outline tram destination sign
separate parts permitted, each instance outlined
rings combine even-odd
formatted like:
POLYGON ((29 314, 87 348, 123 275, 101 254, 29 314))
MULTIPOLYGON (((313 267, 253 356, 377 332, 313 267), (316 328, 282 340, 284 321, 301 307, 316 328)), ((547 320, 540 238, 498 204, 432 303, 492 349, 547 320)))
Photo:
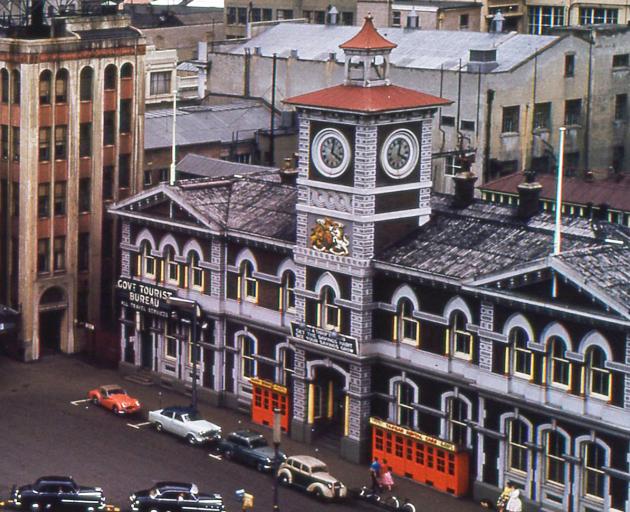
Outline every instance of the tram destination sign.
POLYGON ((293 337, 330 349, 353 355, 357 355, 358 352, 356 339, 336 332, 326 330, 312 326, 292 322, 291 325, 293 337))
POLYGON ((173 295, 173 291, 157 286, 130 279, 123 278, 119 278, 116 285, 120 296, 121 305, 146 313, 152 314, 163 317, 168 317, 169 312, 172 308, 168 303, 168 299, 173 295))

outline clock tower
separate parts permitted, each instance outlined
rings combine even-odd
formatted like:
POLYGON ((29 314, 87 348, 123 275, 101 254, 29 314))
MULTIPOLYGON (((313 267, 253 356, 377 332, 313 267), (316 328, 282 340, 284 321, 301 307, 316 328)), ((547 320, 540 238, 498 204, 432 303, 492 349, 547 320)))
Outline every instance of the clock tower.
POLYGON ((330 430, 338 433, 342 456, 354 460, 364 459, 369 438, 370 390, 370 364, 364 359, 372 336, 372 282, 371 261, 381 248, 428 221, 430 215, 432 118, 439 106, 450 104, 447 100, 391 84, 389 56, 396 45, 379 34, 368 14, 360 31, 341 46, 345 53, 345 77, 344 84, 286 99, 286 103, 294 105, 299 115, 299 165, 296 244, 294 252, 297 267, 296 292, 296 319, 292 339, 296 347, 293 436, 308 441, 317 434, 330 436, 330 430))

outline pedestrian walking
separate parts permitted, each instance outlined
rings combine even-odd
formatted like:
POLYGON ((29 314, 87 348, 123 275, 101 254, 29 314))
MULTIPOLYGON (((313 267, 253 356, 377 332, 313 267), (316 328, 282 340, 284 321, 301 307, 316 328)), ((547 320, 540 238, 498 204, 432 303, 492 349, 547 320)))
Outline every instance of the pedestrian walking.
POLYGON ((511 493, 505 509, 508 512, 522 512, 522 502, 520 498, 520 492, 518 489, 514 489, 511 493))
POLYGON ((385 488, 386 488, 390 493, 394 485, 394 482, 392 474, 390 469, 387 469, 383 474, 380 481, 380 485, 385 488))
POLYGON ((506 510, 506 506, 511 494, 514 489, 514 484, 509 480, 505 485, 500 495, 497 500, 496 507, 499 512, 503 512, 506 510))
POLYGON ((381 467, 380 463, 376 457, 375 457, 369 468, 372 487, 372 492, 377 494, 380 490, 380 486, 379 482, 381 473, 381 467))

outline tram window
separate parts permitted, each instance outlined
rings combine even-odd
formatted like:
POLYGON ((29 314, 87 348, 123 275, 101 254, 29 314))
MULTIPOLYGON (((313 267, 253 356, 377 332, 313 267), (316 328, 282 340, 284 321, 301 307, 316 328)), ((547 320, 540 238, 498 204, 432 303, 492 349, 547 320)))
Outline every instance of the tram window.
POLYGON ((416 462, 421 465, 424 465, 424 447, 421 443, 417 442, 416 443, 416 462))
POLYGON ((401 436, 396 436, 396 449, 395 454, 398 458, 403 456, 403 440, 401 436))
POLYGON ((427 467, 429 468, 433 468, 434 466, 434 461, 433 448, 431 447, 427 447, 427 467))
POLYGON ((383 450, 383 432, 379 430, 377 430, 375 434, 375 446, 376 450, 383 450))
POLYGON ((437 471, 441 472, 445 472, 445 455, 443 451, 439 450, 437 452, 437 471))

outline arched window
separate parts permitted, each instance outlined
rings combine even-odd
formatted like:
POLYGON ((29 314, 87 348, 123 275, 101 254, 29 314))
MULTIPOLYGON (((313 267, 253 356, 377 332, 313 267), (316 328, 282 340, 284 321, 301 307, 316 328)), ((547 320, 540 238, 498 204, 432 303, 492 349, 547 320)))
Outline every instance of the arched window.
POLYGON ((180 267, 179 263, 175 259, 175 252, 172 247, 168 247, 166 251, 166 256, 165 260, 166 266, 166 278, 167 282, 172 284, 179 285, 180 279, 180 267))
POLYGON ((450 335, 453 354, 456 357, 470 360, 472 357, 472 334, 466 330, 467 317, 460 311, 456 311, 451 315, 450 324, 450 335))
POLYGON ((5 104, 9 102, 9 73, 7 69, 3 68, 0 73, 1 102, 5 104))
POLYGON ((415 421, 416 413, 413 407, 414 399, 414 390, 413 386, 407 383, 400 381, 395 384, 395 421, 398 425, 413 428, 415 427, 415 421))
POLYGON ((104 75, 104 90, 116 90, 117 80, 117 69, 115 65, 111 64, 105 68, 104 75))
POLYGON ((258 299, 258 285, 257 280, 254 276, 254 267, 252 263, 246 260, 244 260, 241 266, 239 278, 239 299, 243 299, 255 303, 258 299))
POLYGON ((531 379, 533 375, 533 353, 528 347, 529 336, 523 328, 515 327, 509 332, 509 340, 511 352, 511 358, 512 370, 515 375, 522 376, 531 379))
POLYGON ((47 105, 51 103, 51 94, 52 74, 50 70, 45 70, 40 74, 39 83, 39 101, 40 105, 47 105))
POLYGON ((420 328, 419 321, 412 316, 414 308, 413 303, 408 298, 404 298, 399 301, 397 314, 394 318, 394 340, 417 347, 420 341, 420 328))
POLYGON ((466 422, 469 417, 469 406, 465 401, 454 397, 447 398, 446 407, 447 411, 446 422, 446 433, 448 440, 461 446, 468 446, 468 426, 466 422))
POLYGON ((280 310, 283 311, 294 311, 295 307, 295 286, 296 278, 293 271, 287 270, 282 274, 282 282, 280 290, 279 302, 280 310))
POLYGON ((586 360, 587 360, 588 382, 588 391, 590 395, 607 400, 611 399, 611 376, 610 371, 605 367, 606 359, 606 354, 601 347, 593 346, 588 349, 586 360))
POLYGON ((256 353, 256 342, 251 336, 241 336, 241 371, 242 377, 248 379, 256 376, 256 361, 254 357, 256 353))
POLYGON ((280 359, 281 365, 280 380, 280 384, 281 384, 290 389, 291 389, 294 374, 295 358, 295 353, 293 349, 286 347, 280 348, 280 359))
POLYGON ((548 430, 543 434, 543 445, 544 449, 543 453, 544 461, 544 476, 545 482, 549 482, 558 485, 564 486, 566 482, 566 462, 564 458, 567 454, 567 438, 558 431, 548 430))
POLYGON ((320 327, 328 330, 339 331, 341 326, 341 314, 339 306, 335 305, 336 298, 334 290, 329 286, 324 286, 321 292, 321 296, 318 313, 319 313, 319 321, 318 323, 320 327))
POLYGON ((91 101, 93 98, 93 75, 94 73, 92 67, 85 67, 81 70, 80 77, 80 101, 91 101))
POLYGON ((55 86, 55 99, 56 103, 67 103, 68 97, 68 71, 65 69, 61 69, 56 73, 55 86))
POLYGON ((200 258, 197 252, 192 252, 190 258, 190 284, 191 288, 202 291, 205 289, 205 274, 204 270, 200 266, 200 258))
POLYGON ((507 467, 512 471, 523 472, 527 472, 529 464, 529 452, 527 446, 529 439, 529 429, 526 423, 517 419, 509 419, 507 425, 507 467))
POLYGON ((554 336, 549 339, 548 346, 549 366, 551 383, 553 385, 565 388, 569 388, 571 384, 571 363, 566 357, 566 344, 559 336, 554 336))
POLYGON ((583 495, 604 499, 608 493, 607 484, 607 479, 603 468, 606 466, 606 451, 602 446, 595 442, 587 442, 582 445, 582 458, 584 463, 582 471, 582 491, 583 495))
POLYGON ((151 247, 149 243, 144 243, 142 249, 142 265, 141 267, 143 276, 151 278, 156 278, 156 267, 155 258, 151 254, 151 247))
POLYGON ((20 89, 21 87, 20 72, 17 70, 13 70, 11 75, 12 79, 11 90, 12 88, 12 104, 20 104, 21 98, 21 93, 20 89))
POLYGON ((132 78, 133 74, 133 67, 131 63, 126 63, 122 65, 121 70, 121 79, 128 79, 132 78))

